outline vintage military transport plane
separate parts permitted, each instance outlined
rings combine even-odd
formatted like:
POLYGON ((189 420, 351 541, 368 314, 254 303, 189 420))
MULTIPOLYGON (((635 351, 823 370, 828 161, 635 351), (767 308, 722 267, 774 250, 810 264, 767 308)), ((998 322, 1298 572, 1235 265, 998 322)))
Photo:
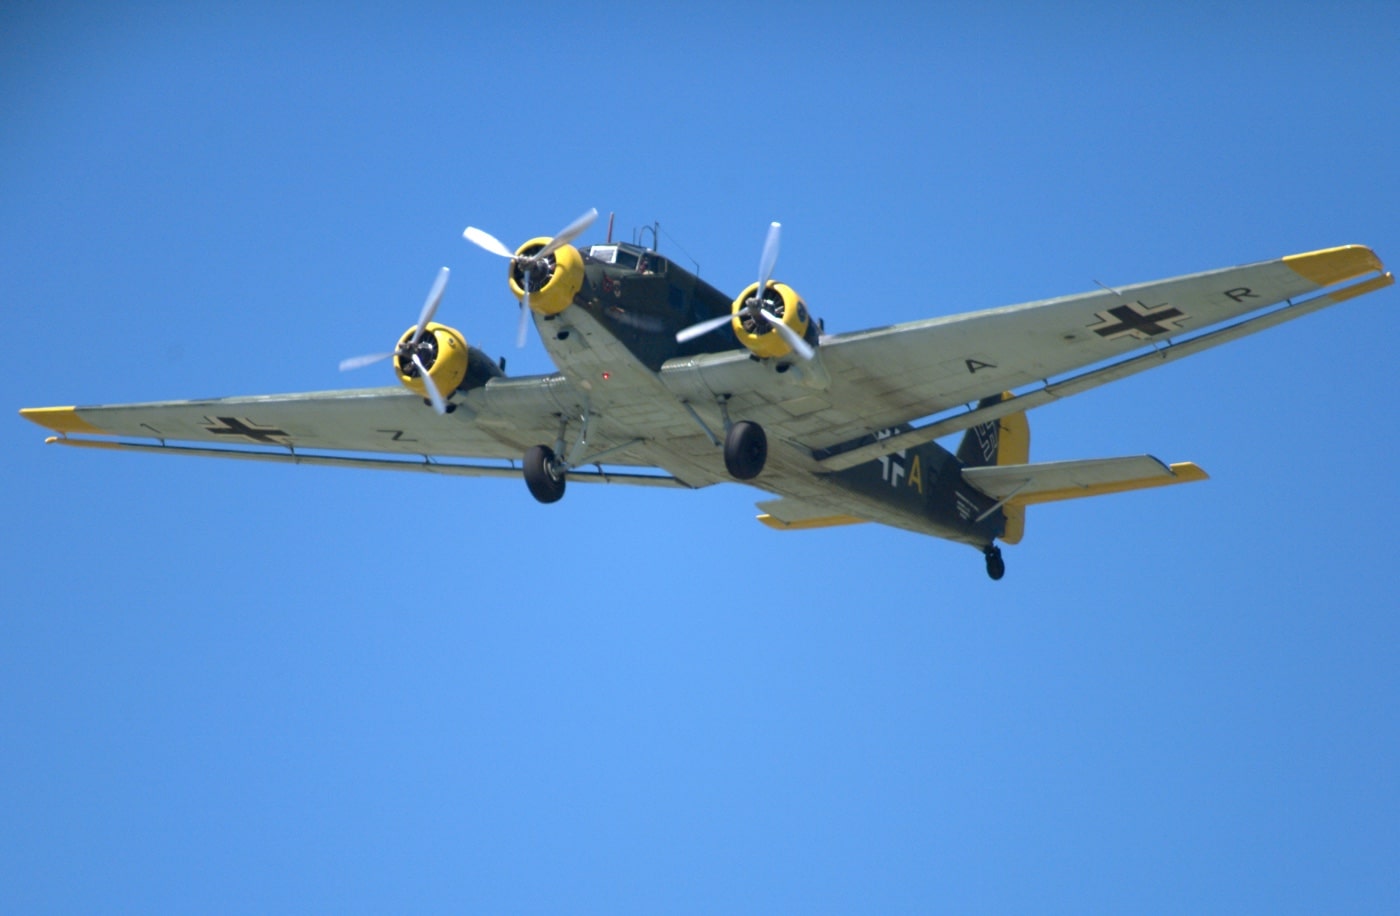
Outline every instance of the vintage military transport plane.
POLYGON ((988 575, 998 580, 1006 568, 997 542, 1019 543, 1030 504, 1200 480, 1205 474, 1192 463, 1165 464, 1150 456, 1030 463, 1026 410, 1191 355, 1389 285, 1394 279, 1368 247, 1346 246, 1131 286, 849 333, 827 334, 792 287, 771 280, 779 249, 779 224, 770 225, 755 282, 732 299, 653 249, 611 241, 584 247, 572 244, 597 217, 591 210, 552 238, 533 238, 513 251, 480 229, 467 228, 465 239, 508 261, 508 284, 520 303, 520 345, 532 320, 559 371, 515 379, 456 330, 433 321, 449 273, 443 267, 418 319, 390 353, 344 361, 342 370, 391 359, 400 387, 140 404, 24 409, 22 415, 60 434, 47 441, 74 446, 486 477, 521 476, 537 500, 558 501, 568 481, 696 488, 731 480, 747 481, 773 495, 759 504, 761 523, 786 530, 874 521, 971 545, 984 554, 988 575), (934 440, 962 431, 956 452, 947 451, 934 440))

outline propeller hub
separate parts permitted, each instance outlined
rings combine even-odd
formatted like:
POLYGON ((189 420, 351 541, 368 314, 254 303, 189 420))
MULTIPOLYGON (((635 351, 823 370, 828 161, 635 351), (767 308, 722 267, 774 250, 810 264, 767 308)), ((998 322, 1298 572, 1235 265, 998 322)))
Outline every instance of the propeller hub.
POLYGON ((424 333, 416 344, 406 341, 400 345, 396 354, 397 366, 403 374, 411 378, 417 378, 420 374, 417 363, 421 362, 425 369, 431 370, 437 359, 439 346, 436 334, 429 330, 424 333), (414 356, 418 358, 415 363, 414 356))
POLYGON ((756 294, 746 300, 746 307, 740 320, 746 331, 752 334, 763 334, 772 330, 772 324, 763 313, 766 309, 774 317, 781 319, 785 315, 786 303, 782 296, 769 286, 762 295, 756 294))
POLYGON ((516 282, 522 289, 526 288, 525 281, 528 275, 529 281, 528 289, 535 290, 542 289, 553 277, 556 265, 555 257, 551 254, 543 258, 538 258, 532 255, 514 258, 514 278, 516 282))

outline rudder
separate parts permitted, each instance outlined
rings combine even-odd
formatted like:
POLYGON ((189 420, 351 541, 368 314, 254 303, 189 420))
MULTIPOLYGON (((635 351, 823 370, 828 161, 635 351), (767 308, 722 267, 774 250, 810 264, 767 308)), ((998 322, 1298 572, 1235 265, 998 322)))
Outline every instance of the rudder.
MULTIPOLYGON (((1030 436, 1029 426, 1025 411, 1020 411, 968 429, 965 433, 956 454, 957 459, 965 467, 1026 464, 1029 460, 1030 436)), ((1000 540, 1010 544, 1018 544, 1024 535, 1025 517, 1025 506, 1002 505, 1001 510, 1005 518, 1005 531, 1000 540)), ((1007 392, 997 396, 986 398, 978 403, 979 408, 995 405, 1013 396, 1007 392)))

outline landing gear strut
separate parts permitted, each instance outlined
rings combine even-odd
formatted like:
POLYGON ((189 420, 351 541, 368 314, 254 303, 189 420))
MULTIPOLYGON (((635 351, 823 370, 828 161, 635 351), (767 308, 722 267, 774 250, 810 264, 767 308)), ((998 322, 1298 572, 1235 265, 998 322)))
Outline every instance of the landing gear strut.
POLYGON ((739 421, 731 425, 725 437, 724 448, 724 457, 726 468, 733 477, 739 480, 750 480, 757 476, 763 469, 766 462, 767 450, 766 434, 759 424, 748 421, 739 421))
POLYGON ((986 559, 986 570, 989 577, 993 580, 999 580, 1004 576, 1006 568, 1000 548, 993 544, 984 549, 984 555, 986 559))
POLYGON ((538 445, 530 448, 525 454, 523 462, 524 477, 531 493, 539 502, 548 504, 559 500, 564 494, 566 483, 566 474, 558 468, 558 463, 554 451, 546 446, 538 445))

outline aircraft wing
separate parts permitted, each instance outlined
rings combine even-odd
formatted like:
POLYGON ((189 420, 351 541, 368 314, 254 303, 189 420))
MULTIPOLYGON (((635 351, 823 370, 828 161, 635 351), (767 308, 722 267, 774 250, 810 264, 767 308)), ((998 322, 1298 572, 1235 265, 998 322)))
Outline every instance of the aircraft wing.
MULTIPOLYGON (((48 441, 63 445, 296 463, 394 469, 464 476, 520 476, 520 468, 511 466, 533 443, 552 442, 558 433, 558 388, 568 385, 559 375, 495 380, 456 398, 455 411, 442 417, 424 407, 422 399, 400 387, 347 390, 295 394, 80 407, 29 408, 20 412, 27 418, 63 435, 48 441)), ((675 478, 653 474, 606 473, 575 469, 569 479, 683 487, 675 478)), ((649 466, 643 458, 624 449, 607 457, 609 466, 649 466)), ((595 437, 589 444, 593 451, 626 443, 610 443, 595 437)))
POLYGON ((1394 282, 1374 253, 1363 246, 1346 246, 1153 282, 823 338, 815 365, 795 364, 779 377, 741 352, 694 357, 662 367, 671 389, 694 404, 729 393, 728 413, 759 421, 768 430, 810 450, 818 470, 836 471, 1093 387, 1282 323, 1394 282), (873 434, 952 411, 956 413, 876 441, 873 434), (1008 390, 1018 395, 989 408, 968 410, 964 406, 1008 390))

